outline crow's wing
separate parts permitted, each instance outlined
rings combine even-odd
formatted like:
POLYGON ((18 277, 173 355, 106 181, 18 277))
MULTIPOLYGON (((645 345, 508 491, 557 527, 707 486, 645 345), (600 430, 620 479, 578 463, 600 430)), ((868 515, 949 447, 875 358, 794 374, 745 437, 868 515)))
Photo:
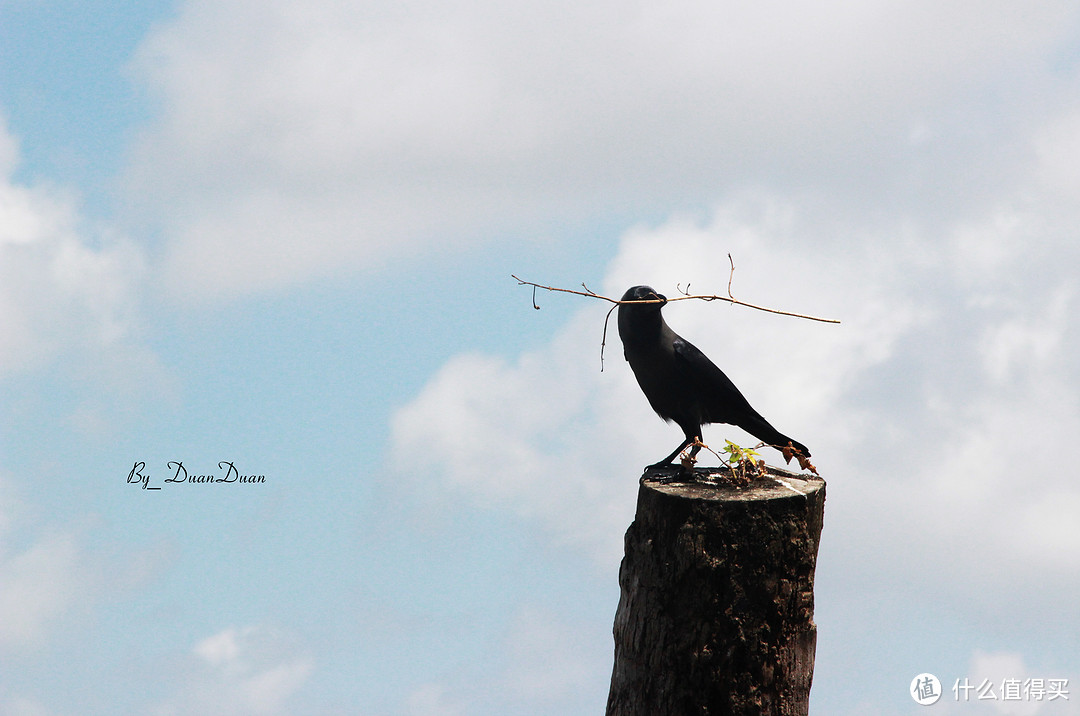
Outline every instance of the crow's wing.
POLYGON ((768 445, 784 446, 791 442, 806 455, 811 455, 805 446, 779 432, 752 407, 734 384, 703 352, 677 335, 673 342, 676 364, 679 372, 686 375, 688 384, 695 387, 695 397, 703 422, 712 423, 721 422, 736 425, 768 445))
POLYGON ((739 424, 740 419, 750 414, 760 417, 725 373, 694 345, 678 336, 673 340, 675 360, 679 371, 687 377, 686 383, 693 387, 697 394, 695 398, 701 408, 702 418, 708 422, 720 422, 739 424))

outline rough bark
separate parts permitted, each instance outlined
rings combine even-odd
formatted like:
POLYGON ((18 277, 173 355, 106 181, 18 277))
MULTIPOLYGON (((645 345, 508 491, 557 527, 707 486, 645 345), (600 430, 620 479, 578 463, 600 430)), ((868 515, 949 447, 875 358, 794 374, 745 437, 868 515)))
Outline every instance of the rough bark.
POLYGON ((620 571, 621 596, 614 623, 615 659, 607 708, 608 716, 772 715, 806 716, 813 671, 816 633, 813 617, 813 582, 825 500, 825 482, 770 468, 768 474, 741 486, 728 475, 698 468, 693 479, 666 481, 662 472, 650 471, 641 478, 636 517, 625 535, 625 555, 620 571))

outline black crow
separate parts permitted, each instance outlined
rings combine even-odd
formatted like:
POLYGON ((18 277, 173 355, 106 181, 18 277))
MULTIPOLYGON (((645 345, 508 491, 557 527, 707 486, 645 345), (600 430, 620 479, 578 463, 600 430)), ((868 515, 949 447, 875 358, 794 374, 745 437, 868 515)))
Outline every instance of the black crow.
MULTIPOLYGON (((618 310, 618 327, 625 355, 643 392, 656 413, 667 422, 674 421, 684 432, 685 440, 668 456, 653 467, 669 465, 680 452, 701 439, 701 425, 720 422, 736 425, 768 445, 782 449, 790 444, 807 458, 811 455, 804 445, 782 434, 755 411, 731 380, 700 350, 674 332, 662 318, 661 309, 668 299, 648 286, 634 286, 623 295, 622 301, 659 301, 654 303, 620 304, 618 310)), ((691 457, 696 456, 701 446, 695 445, 691 450, 691 457)))

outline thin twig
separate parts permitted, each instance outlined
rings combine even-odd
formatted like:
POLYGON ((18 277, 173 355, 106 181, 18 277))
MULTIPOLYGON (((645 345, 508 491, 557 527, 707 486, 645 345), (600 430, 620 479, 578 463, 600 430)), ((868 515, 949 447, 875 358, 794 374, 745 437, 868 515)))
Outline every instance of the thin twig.
POLYGON ((615 311, 618 306, 617 302, 606 314, 604 323, 601 347, 601 372, 603 372, 604 364, 604 354, 606 343, 606 331, 611 313, 615 311))
POLYGON ((730 299, 734 300, 731 288, 735 269, 733 259, 730 253, 728 253, 730 267, 728 286, 728 295, 730 299))
MULTIPOLYGON (((774 309, 742 301, 731 296, 707 295, 693 295, 686 294, 666 299, 666 302, 693 299, 708 301, 720 300, 761 311, 831 324, 839 324, 840 320, 819 317, 798 313, 774 309)), ((515 275, 511 276, 520 284, 555 292, 560 292, 600 299, 618 305, 625 303, 664 303, 662 299, 651 299, 635 301, 622 301, 595 293, 583 285, 586 291, 580 291, 543 285, 521 279, 515 275)), ((729 295, 731 285, 729 280, 729 295)))
MULTIPOLYGON (((583 284, 581 285, 586 289, 584 292, 575 290, 548 286, 526 281, 512 274, 511 277, 518 281, 519 285, 526 285, 550 291, 568 293, 583 296, 597 298, 618 304, 620 301, 606 297, 591 291, 583 284)), ((659 300, 645 301, 648 302, 659 302, 659 300)))

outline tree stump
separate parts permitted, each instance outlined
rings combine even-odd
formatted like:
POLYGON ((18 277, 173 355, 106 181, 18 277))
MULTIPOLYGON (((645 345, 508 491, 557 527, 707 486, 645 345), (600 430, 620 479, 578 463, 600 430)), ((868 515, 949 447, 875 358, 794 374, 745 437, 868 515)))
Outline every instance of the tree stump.
POLYGON ((641 477, 636 516, 625 535, 625 556, 620 569, 621 596, 614 622, 615 659, 607 707, 608 716, 770 715, 806 716, 817 640, 813 616, 813 582, 825 500, 825 481, 769 467, 765 475, 741 484, 726 470, 697 468, 693 476, 670 469, 650 469, 641 477))

